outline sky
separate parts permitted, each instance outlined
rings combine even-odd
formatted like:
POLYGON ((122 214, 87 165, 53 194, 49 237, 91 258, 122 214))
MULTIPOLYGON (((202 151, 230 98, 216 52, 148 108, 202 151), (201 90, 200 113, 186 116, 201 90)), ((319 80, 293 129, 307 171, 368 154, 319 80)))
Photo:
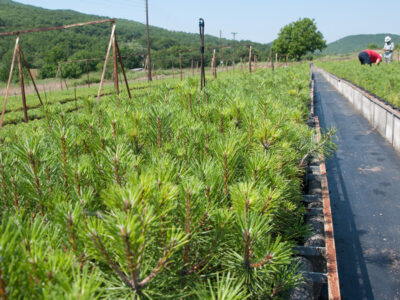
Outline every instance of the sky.
MULTIPOLYGON (((205 21, 205 33, 217 36, 222 32, 222 37, 232 39, 232 32, 238 32, 235 39, 242 40, 249 40, 262 43, 269 43, 277 37, 282 27, 301 18, 307 17, 315 20, 318 28, 329 43, 349 35, 384 33, 400 34, 400 0, 386 0, 382 2, 366 0, 338 0, 334 1, 314 0, 273 0, 149 0, 149 24, 171 30, 198 33, 198 20, 201 16, 205 21)), ((85 13, 116 18, 128 19, 145 23, 145 0, 14 0, 21 3, 52 9, 70 9, 85 13)))

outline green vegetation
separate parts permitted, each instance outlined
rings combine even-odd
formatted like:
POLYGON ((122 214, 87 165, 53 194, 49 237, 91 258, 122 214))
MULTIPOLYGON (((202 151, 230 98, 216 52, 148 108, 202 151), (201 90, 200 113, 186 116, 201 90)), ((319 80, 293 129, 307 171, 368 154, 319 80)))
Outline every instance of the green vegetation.
POLYGON ((398 108, 400 108, 400 65, 397 61, 390 64, 385 64, 383 63, 378 66, 362 66, 358 61, 341 62, 316 62, 317 66, 322 68, 363 88, 374 94, 398 108))
POLYGON ((376 44, 375 43, 371 43, 367 45, 366 49, 373 49, 375 50, 382 49, 382 47, 380 47, 376 44))
POLYGON ((288 57, 296 60, 300 60, 305 55, 309 53, 313 54, 316 49, 321 51, 326 47, 326 43, 321 32, 317 30, 317 27, 314 21, 308 18, 303 18, 289 24, 281 28, 278 38, 273 43, 273 50, 281 55, 288 55, 288 57))
MULTIPOLYGON (((39 76, 43 78, 54 77, 57 71, 58 62, 86 58, 100 58, 105 56, 107 46, 110 34, 110 28, 109 24, 96 25, 58 31, 56 35, 52 32, 43 32, 21 35, 21 46, 24 51, 31 68, 40 70, 39 76)), ((50 10, 22 4, 7 0, 0 0, 0 18, 6 26, 0 28, 0 32, 15 31, 15 30, 64 25, 101 19, 106 17, 88 15, 68 10, 50 10)), ((179 68, 179 51, 183 51, 182 56, 183 67, 190 67, 192 58, 195 62, 200 60, 199 43, 199 34, 194 34, 170 31, 156 27, 151 26, 150 30, 152 50, 152 61, 157 68, 169 68, 173 65, 179 68)), ((117 20, 117 33, 122 55, 136 55, 125 59, 126 68, 135 68, 143 66, 146 44, 145 25, 137 22, 125 20, 117 20)), ((7 81, 15 40, 15 37, 2 37, 0 41, 0 81, 7 81)), ((236 61, 248 59, 248 44, 253 45, 253 53, 258 55, 259 60, 265 60, 269 52, 269 46, 248 41, 237 41, 236 46, 236 61)), ((70 65, 63 72, 63 76, 76 78, 85 71, 86 65, 83 63, 70 65)), ((206 34, 205 39, 205 47, 215 47, 221 44, 218 38, 206 34)), ((233 59, 233 50, 229 48, 223 48, 221 55, 225 63, 233 59)), ((89 62, 89 71, 95 71, 101 69, 101 62, 89 62)), ((205 54, 205 61, 208 66, 212 58, 212 49, 208 49, 205 54)), ((232 41, 222 38, 222 45, 231 45, 232 41)))
POLYGON ((24 124, 6 126, 1 130, 0 171, 1 190, 0 218, 0 293, 6 293, 9 299, 27 298, 42 299, 134 299, 155 298, 228 299, 265 298, 284 299, 286 291, 300 280, 291 250, 308 232, 302 222, 304 210, 300 200, 303 169, 299 164, 308 154, 322 150, 320 145, 314 145, 313 132, 306 124, 309 99, 309 71, 306 63, 292 67, 258 71, 250 75, 242 72, 208 81, 207 88, 200 93, 197 80, 189 79, 181 83, 167 83, 131 100, 125 97, 104 96, 100 105, 88 98, 80 110, 67 114, 61 105, 56 113, 46 106, 47 118, 24 124))
POLYGON ((378 49, 382 49, 384 45, 384 39, 387 35, 391 36, 392 40, 397 47, 398 43, 400 46, 400 36, 395 34, 389 34, 386 33, 382 34, 372 34, 354 35, 345 37, 334 42, 328 44, 326 49, 321 54, 335 54, 339 55, 352 53, 354 52, 358 52, 364 49, 368 49, 370 44, 374 44, 378 46, 378 49))

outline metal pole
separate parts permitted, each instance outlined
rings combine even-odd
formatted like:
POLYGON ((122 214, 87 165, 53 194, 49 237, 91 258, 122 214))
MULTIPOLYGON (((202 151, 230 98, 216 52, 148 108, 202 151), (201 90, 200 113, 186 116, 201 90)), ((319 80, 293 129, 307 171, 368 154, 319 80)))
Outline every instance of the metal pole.
POLYGON ((17 35, 16 39, 15 46, 12 59, 9 75, 6 91, 3 107, 0 122, 0 128, 2 127, 4 118, 5 111, 7 103, 8 96, 9 94, 9 90, 11 82, 14 65, 16 54, 19 42, 19 36, 17 35))
POLYGON ((199 21, 200 37, 201 45, 200 49, 201 53, 201 90, 205 87, 206 83, 205 77, 204 62, 204 28, 205 24, 204 19, 200 18, 199 21))
POLYGON ((27 123, 28 123, 28 117, 26 103, 26 99, 24 81, 22 65, 22 62, 19 45, 18 44, 17 50, 17 54, 18 66, 19 76, 21 91, 22 100, 24 115, 24 122, 27 123))
POLYGON ((149 27, 149 23, 148 6, 148 0, 146 0, 146 28, 147 42, 147 46, 148 64, 149 68, 148 69, 148 81, 152 81, 151 64, 151 53, 150 42, 149 27))

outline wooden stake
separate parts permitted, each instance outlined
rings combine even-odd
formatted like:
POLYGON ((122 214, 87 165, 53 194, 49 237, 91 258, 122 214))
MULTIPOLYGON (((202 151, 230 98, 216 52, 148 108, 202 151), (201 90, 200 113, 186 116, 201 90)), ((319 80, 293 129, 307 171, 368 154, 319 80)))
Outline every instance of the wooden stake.
POLYGON ((26 103, 25 87, 24 82, 23 71, 22 66, 22 62, 19 45, 18 44, 17 50, 17 54, 18 66, 19 76, 21 91, 22 100, 24 115, 24 122, 27 123, 28 123, 28 117, 26 103))
POLYGON ((215 80, 217 77, 216 62, 216 49, 214 49, 213 52, 213 63, 212 67, 213 73, 215 80))
POLYGON ((128 82, 124 66, 121 54, 120 53, 119 47, 117 41, 115 43, 118 57, 119 59, 120 64, 124 78, 125 83, 128 94, 130 99, 132 99, 131 93, 130 91, 128 82))
POLYGON ((118 97, 119 93, 119 89, 118 74, 118 64, 117 59, 116 40, 116 34, 114 31, 114 34, 112 38, 113 40, 113 64, 114 82, 115 93, 118 97))
POLYGON ((90 89, 90 84, 89 71, 88 64, 88 60, 86 60, 86 70, 87 76, 88 86, 90 89))
POLYGON ((252 71, 252 64, 251 66, 252 62, 251 60, 252 58, 252 46, 250 46, 249 49, 249 73, 253 72, 252 71))
POLYGON ((179 52, 179 57, 180 71, 180 78, 181 82, 183 80, 182 67, 182 59, 181 52, 179 52))
POLYGON ((19 47, 20 52, 26 68, 33 84, 35 90, 41 104, 43 107, 43 103, 38 89, 34 80, 34 78, 29 67, 28 66, 27 60, 25 58, 23 50, 19 47))
POLYGON ((194 63, 192 58, 191 63, 191 71, 193 77, 194 74, 194 63))
POLYGON ((14 65, 16 54, 19 43, 19 36, 17 35, 16 39, 15 46, 12 59, 9 75, 9 77, 7 85, 5 97, 2 112, 0 122, 0 128, 2 127, 4 118, 5 111, 7 103, 8 96, 9 94, 9 90, 11 82, 14 65))
POLYGON ((273 50, 271 50, 271 68, 273 72, 274 70, 274 64, 273 60, 274 60, 273 50))
POLYGON ((62 71, 61 64, 58 65, 58 69, 57 73, 60 77, 60 86, 61 90, 63 90, 62 77, 62 71))
POLYGON ((101 79, 98 92, 97 98, 97 102, 99 103, 101 94, 102 87, 104 82, 105 75, 108 61, 111 48, 115 31, 115 23, 112 23, 112 27, 111 34, 108 47, 104 65, 103 68, 101 79))

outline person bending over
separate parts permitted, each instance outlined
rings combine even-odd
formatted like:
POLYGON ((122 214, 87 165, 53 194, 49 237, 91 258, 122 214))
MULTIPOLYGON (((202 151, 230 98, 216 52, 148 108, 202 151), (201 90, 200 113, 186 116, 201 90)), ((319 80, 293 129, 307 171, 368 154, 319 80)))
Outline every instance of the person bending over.
POLYGON ((371 50, 367 49, 360 52, 358 56, 359 60, 362 65, 367 64, 368 64, 371 66, 372 63, 375 63, 377 66, 382 60, 382 56, 378 52, 371 50))

